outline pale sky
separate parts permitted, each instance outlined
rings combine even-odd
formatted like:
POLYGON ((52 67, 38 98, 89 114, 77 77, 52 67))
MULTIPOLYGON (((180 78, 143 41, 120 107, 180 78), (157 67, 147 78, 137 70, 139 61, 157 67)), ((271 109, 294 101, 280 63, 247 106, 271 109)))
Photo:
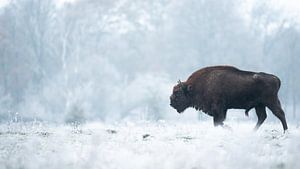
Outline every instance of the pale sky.
MULTIPOLYGON (((273 7, 273 8, 280 9, 280 8, 286 12, 292 15, 296 15, 295 14, 299 15, 300 13, 300 1, 298 0, 265 0, 264 2, 269 5, 273 7)), ((57 1, 58 6, 60 6, 67 2, 67 3, 71 3, 77 1, 75 0, 54 0, 57 1)), ((258 2, 263 2, 259 0, 247 0, 243 2, 247 2, 250 7, 253 3, 258 2)), ((0 0, 0 7, 1 7, 5 5, 10 1, 8 0, 0 0)))
POLYGON ((0 0, 0 7, 1 7, 7 4, 8 2, 8 0, 0 0))
MULTIPOLYGON (((61 6, 65 3, 71 3, 77 1, 75 0, 54 0, 56 1, 58 6, 60 7, 61 6)), ((0 7, 2 7, 6 5, 9 1, 10 0, 0 0, 0 7)))

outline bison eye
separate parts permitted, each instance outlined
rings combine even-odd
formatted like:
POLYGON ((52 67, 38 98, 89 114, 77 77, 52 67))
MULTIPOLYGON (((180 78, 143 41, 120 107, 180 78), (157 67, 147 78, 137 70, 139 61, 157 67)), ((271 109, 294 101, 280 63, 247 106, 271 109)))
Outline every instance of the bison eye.
POLYGON ((178 92, 176 92, 175 95, 177 97, 181 94, 178 92))

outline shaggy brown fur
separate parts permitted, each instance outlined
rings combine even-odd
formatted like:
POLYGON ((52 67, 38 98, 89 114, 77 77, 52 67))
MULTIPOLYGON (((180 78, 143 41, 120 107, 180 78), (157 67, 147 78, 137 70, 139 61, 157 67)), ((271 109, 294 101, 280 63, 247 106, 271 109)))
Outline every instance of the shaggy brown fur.
POLYGON ((257 130, 267 117, 266 110, 265 110, 267 106, 281 122, 285 131, 288 127, 286 122, 285 115, 281 107, 278 97, 278 91, 280 87, 280 82, 279 78, 273 75, 261 72, 258 73, 254 72, 240 70, 234 67, 228 66, 215 66, 213 67, 206 67, 195 72, 184 82, 179 82, 173 89, 173 93, 170 98, 171 106, 181 113, 188 107, 193 107, 197 110, 201 110, 207 114, 213 117, 214 125, 222 125, 226 117, 226 113, 228 109, 245 109, 245 114, 248 115, 248 111, 254 107, 259 120, 256 125, 257 130))

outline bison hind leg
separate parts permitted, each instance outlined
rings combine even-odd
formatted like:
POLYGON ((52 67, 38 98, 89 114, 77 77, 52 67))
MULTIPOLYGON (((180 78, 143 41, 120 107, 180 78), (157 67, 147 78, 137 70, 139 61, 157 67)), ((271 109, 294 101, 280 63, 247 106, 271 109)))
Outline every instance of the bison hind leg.
POLYGON ((284 111, 283 110, 281 106, 280 102, 278 98, 276 98, 273 102, 268 105, 268 107, 277 118, 279 118, 280 122, 281 121, 284 131, 286 131, 288 129, 286 120, 284 111))
POLYGON ((267 116, 266 111, 266 107, 262 105, 255 107, 256 112, 258 119, 257 123, 255 127, 255 130, 259 130, 258 129, 265 120, 267 116))

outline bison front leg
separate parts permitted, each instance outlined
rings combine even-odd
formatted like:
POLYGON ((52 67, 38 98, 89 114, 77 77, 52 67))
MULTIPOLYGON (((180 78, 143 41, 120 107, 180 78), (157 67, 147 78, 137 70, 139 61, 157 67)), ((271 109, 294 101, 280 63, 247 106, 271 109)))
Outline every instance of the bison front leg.
POLYGON ((258 130, 258 129, 265 120, 267 116, 265 106, 259 106, 255 107, 255 108, 258 119, 257 123, 254 129, 254 130, 258 130))
POLYGON ((216 115, 214 115, 213 118, 214 126, 220 126, 218 125, 222 126, 225 124, 223 123, 225 119, 225 116, 224 116, 220 114, 216 115))
POLYGON ((213 106, 212 112, 213 116, 214 127, 215 126, 220 126, 218 125, 224 126, 224 123, 223 123, 226 117, 226 112, 228 111, 224 109, 220 106, 213 106))

